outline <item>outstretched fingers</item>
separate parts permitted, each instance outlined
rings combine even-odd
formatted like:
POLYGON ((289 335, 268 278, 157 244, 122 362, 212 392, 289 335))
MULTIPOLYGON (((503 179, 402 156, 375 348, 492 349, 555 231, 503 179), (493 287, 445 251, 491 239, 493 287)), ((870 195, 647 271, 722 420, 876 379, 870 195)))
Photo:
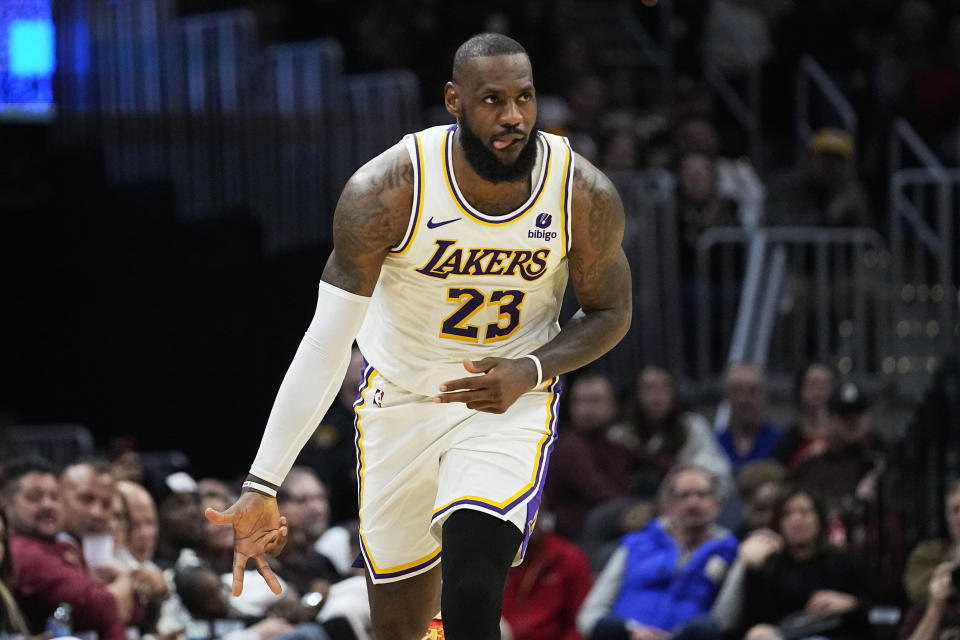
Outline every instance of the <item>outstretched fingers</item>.
POLYGON ((234 555, 233 572, 233 579, 232 594, 236 597, 241 595, 243 587, 245 568, 247 563, 248 557, 242 554, 239 551, 235 551, 234 555))
POLYGON ((273 593, 278 595, 282 592, 282 588, 278 580, 263 555, 259 555, 254 558, 257 565, 257 570, 266 582, 273 593))

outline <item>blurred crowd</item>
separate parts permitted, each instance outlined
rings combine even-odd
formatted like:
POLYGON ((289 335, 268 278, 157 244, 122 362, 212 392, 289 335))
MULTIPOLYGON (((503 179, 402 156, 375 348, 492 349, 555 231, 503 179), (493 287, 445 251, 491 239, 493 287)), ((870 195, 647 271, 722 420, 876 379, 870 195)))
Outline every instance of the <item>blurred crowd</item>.
MULTIPOLYGON (((509 574, 503 609, 503 637, 517 640, 641 638, 945 638, 944 630, 960 631, 960 486, 949 487, 944 512, 950 537, 921 542, 905 562, 878 566, 878 538, 896 533, 899 523, 879 503, 895 445, 876 433, 873 398, 826 363, 813 362, 798 372, 790 423, 778 424, 770 418, 764 371, 751 363, 732 363, 723 377, 724 400, 730 409, 712 422, 686 407, 673 376, 660 366, 645 367, 624 399, 605 374, 591 368, 571 378, 537 524, 524 561, 509 574)), ((75 460, 59 470, 40 458, 23 456, 3 462, 0 478, 0 633, 29 636, 44 634, 61 604, 69 604, 74 635, 110 640, 149 637, 166 640, 223 637, 238 640, 370 638, 365 579, 356 564, 358 536, 356 479, 350 409, 361 374, 357 350, 338 400, 306 446, 278 495, 280 510, 288 519, 289 539, 284 552, 269 561, 284 588, 279 597, 248 567, 241 597, 231 598, 233 532, 204 519, 203 509, 225 510, 235 500, 241 479, 200 478, 182 455, 153 456, 127 449, 112 457, 75 460)))

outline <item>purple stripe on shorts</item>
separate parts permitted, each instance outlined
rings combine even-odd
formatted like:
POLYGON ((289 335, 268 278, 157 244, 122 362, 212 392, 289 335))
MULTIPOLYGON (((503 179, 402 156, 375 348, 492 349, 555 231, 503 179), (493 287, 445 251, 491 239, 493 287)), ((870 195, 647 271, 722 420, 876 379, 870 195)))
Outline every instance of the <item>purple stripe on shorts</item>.
MULTIPOLYGON (((361 554, 365 560, 368 569, 374 578, 381 579, 397 578, 420 571, 440 561, 442 554, 438 552, 435 556, 415 566, 396 571, 378 572, 374 569, 369 553, 362 538, 361 537, 360 544, 361 554)), ((357 567, 355 559, 354 567, 357 567)))
POLYGON ((356 460, 356 469, 358 493, 357 498, 358 510, 360 506, 360 498, 362 494, 362 472, 360 445, 359 444, 361 434, 358 426, 359 416, 357 410, 363 402, 363 393, 368 389, 368 377, 373 367, 363 357, 363 364, 361 372, 361 380, 358 386, 358 395, 353 405, 354 411, 355 444, 356 460))
POLYGON ((551 409, 552 414, 550 427, 551 435, 548 441, 544 443, 544 450, 540 457, 540 467, 538 471, 538 478, 535 485, 536 493, 527 504, 526 525, 524 531, 524 536, 521 548, 521 559, 524 555, 532 532, 532 524, 537 515, 542 499, 542 494, 550 457, 557 434, 557 430, 559 410, 559 401, 562 389, 559 376, 550 387, 554 393, 554 397, 551 409))
POLYGON ((531 513, 528 506, 528 525, 525 532, 524 549, 526 544, 526 539, 529 535, 529 520, 539 507, 547 466, 557 432, 558 410, 561 387, 559 378, 555 378, 549 389, 555 394, 550 406, 551 416, 549 429, 550 433, 541 446, 539 458, 539 464, 536 474, 534 483, 532 487, 503 507, 497 507, 486 502, 472 499, 464 499, 455 501, 436 512, 430 520, 434 520, 455 507, 463 505, 472 505, 504 515, 533 495, 534 509, 531 513))

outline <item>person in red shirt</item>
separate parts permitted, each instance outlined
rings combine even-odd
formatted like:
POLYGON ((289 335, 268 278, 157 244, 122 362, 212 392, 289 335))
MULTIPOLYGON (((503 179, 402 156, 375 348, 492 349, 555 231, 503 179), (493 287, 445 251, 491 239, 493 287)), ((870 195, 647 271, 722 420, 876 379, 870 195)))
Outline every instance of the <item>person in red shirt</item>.
POLYGON ((542 513, 529 541, 524 562, 510 571, 506 585, 502 616, 510 625, 514 640, 582 640, 575 626, 576 615, 594 581, 586 555, 575 545, 552 532, 553 514, 542 513))
POLYGON ((576 539, 589 511, 603 502, 629 495, 630 473, 634 455, 626 446, 608 439, 609 430, 619 417, 620 410, 615 389, 610 379, 600 372, 587 371, 576 378, 571 387, 569 411, 569 420, 563 426, 551 457, 544 499, 556 515, 558 533, 569 539, 576 539))
POLYGON ((96 631, 100 640, 126 640, 124 621, 118 613, 118 605, 129 607, 133 597, 130 580, 104 587, 87 575, 81 549, 73 542, 55 540, 61 527, 62 513, 58 480, 49 464, 38 459, 21 459, 6 466, 0 499, 10 524, 13 567, 12 589, 32 634, 42 632, 47 619, 60 603, 68 602, 72 606, 73 632, 96 631))

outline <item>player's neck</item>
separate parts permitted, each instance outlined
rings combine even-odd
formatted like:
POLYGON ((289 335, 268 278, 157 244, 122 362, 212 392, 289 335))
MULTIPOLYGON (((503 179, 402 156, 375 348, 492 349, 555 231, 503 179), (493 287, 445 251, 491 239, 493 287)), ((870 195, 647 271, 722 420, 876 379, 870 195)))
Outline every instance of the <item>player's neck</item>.
POLYGON ((471 166, 457 140, 453 146, 453 170, 457 185, 469 204, 479 211, 491 215, 501 215, 509 213, 519 208, 529 199, 532 187, 532 177, 528 174, 520 181, 494 183, 484 180, 471 166))

